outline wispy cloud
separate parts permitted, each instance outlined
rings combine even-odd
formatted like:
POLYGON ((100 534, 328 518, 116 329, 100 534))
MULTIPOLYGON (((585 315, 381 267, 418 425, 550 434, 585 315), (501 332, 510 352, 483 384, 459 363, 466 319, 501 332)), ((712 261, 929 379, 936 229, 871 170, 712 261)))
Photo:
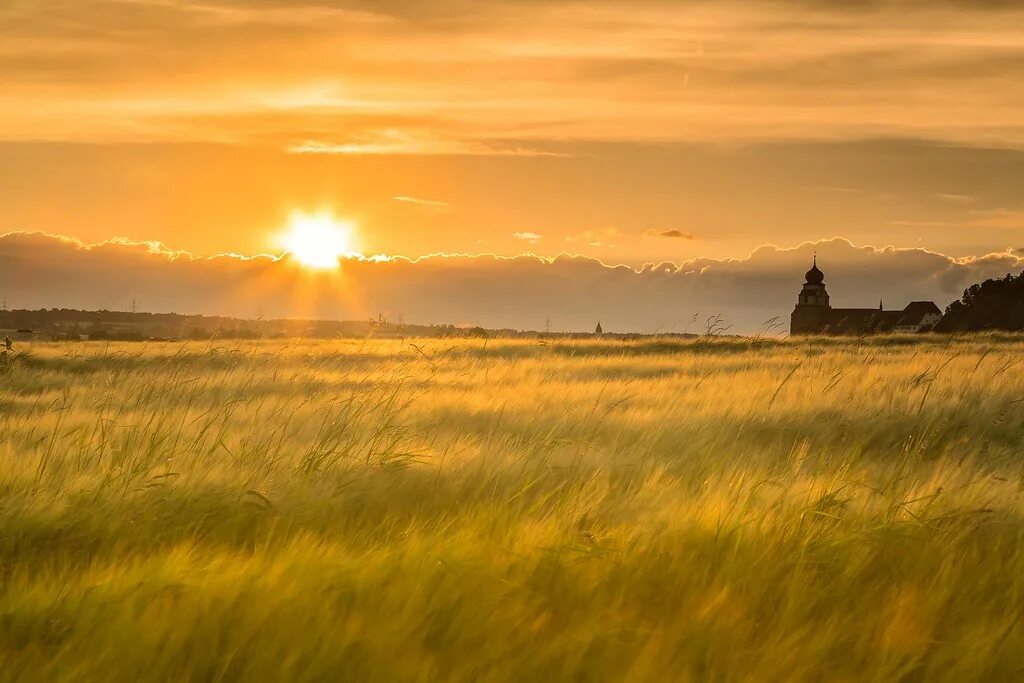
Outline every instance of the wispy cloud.
POLYGON ((538 242, 541 238, 540 234, 533 232, 516 232, 512 234, 514 238, 534 244, 538 242))
MULTIPOLYGON (((1024 229, 1024 206, 1014 208, 1000 207, 985 209, 973 209, 961 215, 945 220, 891 220, 889 224, 905 227, 947 227, 978 230, 988 229, 997 230, 1009 230, 1024 229)), ((962 203, 973 203, 966 201, 962 203)))
POLYGON ((286 146, 287 152, 295 154, 358 155, 411 155, 434 156, 492 156, 515 157, 558 157, 566 155, 533 147, 519 146, 505 146, 476 141, 437 139, 419 137, 398 133, 397 132, 356 141, 338 143, 319 140, 308 140, 286 146))
POLYGON ((448 202, 437 200, 431 200, 405 195, 396 195, 391 198, 397 202, 427 207, 444 208, 451 206, 448 202))
POLYGON ((935 198, 952 204, 971 204, 977 202, 978 198, 972 195, 953 193, 935 193, 935 198))
POLYGON ((569 243, 580 243, 592 247, 615 247, 619 246, 617 243, 622 234, 616 227, 607 227, 605 228, 585 231, 578 235, 565 237, 565 241, 569 243))
POLYGON ((786 19, 779 18, 779 2, 732 1, 715 3, 644 0, 477 2, 442 0, 370 2, 366 0, 282 1, 250 0, 63 2, 21 2, 0 10, 4 88, 0 96, 0 139, 158 139, 168 141, 223 140, 215 118, 229 115, 239 123, 231 138, 254 144, 293 139, 296 152, 328 154, 428 154, 549 155, 548 140, 698 140, 900 136, 1024 146, 1019 27, 1024 17, 1020 4, 1006 0, 932 2, 900 0, 786 2, 786 19), (410 142, 362 140, 377 127, 422 128, 440 120, 439 140, 410 142), (376 123, 355 130, 344 120, 352 114, 376 118, 376 123), (523 139, 522 145, 500 145, 499 139, 523 139), (60 116, 52 112, 53 101, 61 102, 60 116))
POLYGON ((1024 207, 1008 208, 1002 207, 988 210, 979 210, 971 212, 971 218, 965 223, 971 227, 984 228, 1024 229, 1024 207))

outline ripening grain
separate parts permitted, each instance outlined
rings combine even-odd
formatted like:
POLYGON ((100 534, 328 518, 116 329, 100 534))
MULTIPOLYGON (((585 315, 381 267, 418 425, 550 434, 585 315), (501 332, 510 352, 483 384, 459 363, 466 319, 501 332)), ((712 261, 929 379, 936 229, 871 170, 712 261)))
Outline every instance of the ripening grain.
POLYGON ((618 680, 1015 680, 1024 668, 1024 496, 1024 339, 984 336, 960 340, 648 341, 362 341, 28 346, 0 368, 0 674, 3 680, 618 680))

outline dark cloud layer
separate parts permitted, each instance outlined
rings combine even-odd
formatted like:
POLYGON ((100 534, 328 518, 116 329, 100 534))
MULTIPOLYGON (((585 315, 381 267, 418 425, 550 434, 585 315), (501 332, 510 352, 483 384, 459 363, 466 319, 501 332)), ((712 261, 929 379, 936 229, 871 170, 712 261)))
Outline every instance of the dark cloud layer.
POLYGON ((836 306, 872 306, 883 297, 888 308, 902 308, 909 300, 933 299, 943 307, 973 281, 1022 270, 1024 258, 1009 252, 959 260, 925 250, 859 247, 839 238, 789 249, 765 245, 742 260, 697 259, 679 264, 650 264, 639 269, 606 265, 592 258, 565 255, 555 258, 440 255, 418 259, 348 260, 338 273, 307 272, 285 258, 223 256, 207 259, 161 250, 158 245, 121 242, 87 246, 76 241, 33 233, 13 233, 0 237, 0 292, 11 306, 21 308, 57 307, 125 309, 133 297, 145 311, 249 316, 361 319, 381 312, 421 323, 446 323, 539 329, 549 316, 555 329, 589 330, 599 318, 608 331, 699 331, 690 321, 719 313, 740 332, 753 332, 774 315, 787 320, 814 249, 836 306))

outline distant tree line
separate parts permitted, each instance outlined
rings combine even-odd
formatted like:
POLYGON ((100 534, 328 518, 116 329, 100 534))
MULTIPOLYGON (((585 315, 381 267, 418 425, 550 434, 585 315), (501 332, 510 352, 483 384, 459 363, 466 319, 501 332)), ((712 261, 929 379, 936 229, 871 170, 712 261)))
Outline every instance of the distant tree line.
MULTIPOLYGON (((444 324, 428 325, 391 322, 383 315, 366 320, 246 319, 231 317, 99 310, 95 311, 63 308, 0 310, 0 331, 29 333, 35 339, 146 341, 229 339, 318 338, 470 338, 508 337, 565 339, 591 337, 590 333, 544 332, 506 328, 492 329, 476 326, 444 324)), ((603 333, 604 337, 627 340, 649 336, 641 333, 603 333)), ((665 336, 689 337, 694 335, 677 333, 661 333, 665 336)))
POLYGON ((1024 273, 1016 275, 1007 274, 1004 278, 992 279, 972 285, 965 290, 961 299, 950 304, 947 308, 944 316, 935 329, 941 332, 997 330, 1004 331, 1017 331, 1024 330, 1024 273))

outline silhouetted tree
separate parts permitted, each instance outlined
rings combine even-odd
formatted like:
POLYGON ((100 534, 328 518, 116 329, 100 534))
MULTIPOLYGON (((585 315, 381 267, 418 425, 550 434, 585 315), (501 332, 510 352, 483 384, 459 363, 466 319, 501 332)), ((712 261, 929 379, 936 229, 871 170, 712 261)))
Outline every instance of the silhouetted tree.
POLYGON ((1024 273, 1017 275, 1008 275, 999 279, 991 279, 972 285, 965 290, 961 299, 950 304, 947 308, 944 317, 936 327, 936 331, 961 331, 1000 330, 1015 331, 1024 329, 1024 273))

